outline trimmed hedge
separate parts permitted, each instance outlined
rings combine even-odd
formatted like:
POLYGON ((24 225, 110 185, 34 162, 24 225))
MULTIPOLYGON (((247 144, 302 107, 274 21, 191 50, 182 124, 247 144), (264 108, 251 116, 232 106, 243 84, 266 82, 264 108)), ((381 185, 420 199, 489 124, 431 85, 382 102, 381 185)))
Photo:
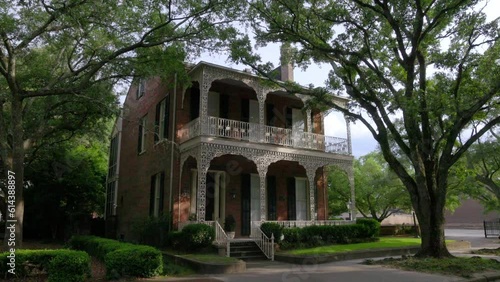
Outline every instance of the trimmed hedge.
POLYGON ((284 238, 281 247, 285 248, 302 247, 312 247, 330 244, 344 244, 371 241, 378 233, 381 227, 371 220, 361 221, 362 223, 343 225, 314 225, 301 228, 296 227, 292 228, 286 228, 283 230, 284 238))
POLYGON ((160 274, 163 269, 163 261, 161 252, 153 247, 120 242, 115 240, 107 239, 94 236, 74 236, 68 242, 71 248, 85 251, 89 254, 96 257, 104 262, 106 267, 106 274, 108 278, 118 278, 121 276, 152 277, 160 274))
POLYGON ((113 251, 107 254, 105 258, 106 276, 109 279, 119 278, 121 276, 146 277, 153 277, 162 273, 163 267, 163 261, 161 252, 149 246, 136 246, 132 247, 127 247, 113 251))
POLYGON ((262 231, 267 237, 271 238, 272 233, 274 235, 274 239, 277 243, 281 241, 281 239, 283 231, 283 227, 280 225, 276 223, 269 222, 265 222, 260 227, 262 231))
MULTIPOLYGON (((15 277, 21 278, 29 276, 31 271, 35 269, 45 270, 48 274, 48 281, 59 282, 63 282, 67 281, 74 282, 83 281, 91 275, 90 257, 86 252, 64 249, 57 250, 17 250, 15 253, 15 277)), ((3 277, 13 275, 7 272, 11 268, 7 265, 10 261, 9 252, 0 253, 0 275, 3 277)))
POLYGON ((366 226, 367 228, 367 232, 366 237, 370 238, 377 237, 379 236, 381 227, 380 223, 377 220, 369 218, 360 218, 356 220, 356 224, 360 224, 366 226))
POLYGON ((181 232, 183 234, 183 238, 187 250, 193 250, 202 249, 211 246, 211 245, 215 238, 215 230, 213 227, 200 223, 195 224, 190 224, 184 227, 181 232))

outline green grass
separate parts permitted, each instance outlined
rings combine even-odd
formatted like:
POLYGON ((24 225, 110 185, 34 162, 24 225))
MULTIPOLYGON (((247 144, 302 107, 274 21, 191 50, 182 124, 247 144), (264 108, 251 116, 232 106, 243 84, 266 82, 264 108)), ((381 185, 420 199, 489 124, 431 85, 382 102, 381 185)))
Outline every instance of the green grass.
POLYGON ((220 256, 216 254, 188 254, 184 255, 179 255, 182 257, 203 262, 213 263, 222 264, 227 264, 234 263, 238 261, 236 258, 220 256))
MULTIPOLYGON (((344 252, 356 251, 363 250, 368 250, 384 248, 409 247, 414 246, 419 246, 421 242, 420 238, 396 237, 381 237, 379 241, 373 242, 351 244, 337 245, 330 245, 311 248, 306 248, 296 249, 283 252, 287 254, 298 255, 307 255, 330 254, 344 252)), ((452 242, 452 240, 446 240, 446 242, 452 242)))
POLYGON ((493 259, 485 259, 478 257, 466 258, 462 257, 446 258, 434 259, 436 258, 430 258, 420 259, 412 257, 402 259, 394 259, 390 258, 381 260, 366 260, 364 264, 371 264, 384 265, 405 270, 416 271, 449 275, 454 275, 469 278, 474 274, 489 271, 500 271, 500 262, 493 259))
POLYGON ((416 246, 420 245, 420 238, 392 238, 382 237, 379 241, 373 242, 351 244, 335 245, 330 245, 311 248, 307 248, 291 250, 284 253, 296 255, 308 255, 327 254, 352 251, 373 249, 382 248, 401 247, 416 246))

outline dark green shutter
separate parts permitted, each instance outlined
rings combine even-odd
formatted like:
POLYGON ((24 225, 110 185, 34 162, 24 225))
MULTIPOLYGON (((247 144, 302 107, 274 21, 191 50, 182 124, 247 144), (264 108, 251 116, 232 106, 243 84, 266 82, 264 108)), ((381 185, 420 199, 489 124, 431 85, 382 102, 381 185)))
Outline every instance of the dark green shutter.
POLYGON ((163 215, 164 213, 164 201, 165 183, 165 172, 162 172, 160 176, 160 192, 159 209, 159 215, 163 215))
POLYGON ((165 102, 165 106, 164 113, 165 111, 164 122, 164 126, 163 130, 164 134, 162 137, 168 139, 169 137, 169 126, 170 108, 170 95, 166 98, 165 102))
POLYGON ((296 186, 295 182, 295 178, 291 177, 287 178, 287 197, 288 205, 287 203, 288 209, 288 220, 296 220, 296 191, 295 186, 296 186))
POLYGON ((268 220, 276 220, 277 216, 276 205, 276 177, 274 176, 267 176, 267 189, 268 209, 268 220))
POLYGON ((152 177, 151 175, 150 193, 150 204, 149 215, 152 216, 153 216, 154 212, 155 188, 155 180, 156 178, 154 174, 152 177))
POLYGON ((155 130, 154 139, 155 143, 159 141, 160 139, 159 133, 160 133, 159 127, 160 123, 161 104, 161 102, 156 105, 155 122, 155 130))

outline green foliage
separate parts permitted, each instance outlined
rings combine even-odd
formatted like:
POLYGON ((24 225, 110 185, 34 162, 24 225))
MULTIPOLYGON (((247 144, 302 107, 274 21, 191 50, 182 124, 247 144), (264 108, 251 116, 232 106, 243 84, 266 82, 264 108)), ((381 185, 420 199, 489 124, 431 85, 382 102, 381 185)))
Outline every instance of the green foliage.
POLYGON ((370 238, 373 237, 378 237, 380 233, 380 229, 381 227, 380 223, 376 220, 368 218, 359 218, 356 220, 356 224, 358 224, 365 225, 367 228, 367 232, 366 237, 370 238))
POLYGON ((236 222, 233 216, 231 215, 227 215, 224 222, 224 230, 227 232, 234 232, 236 227, 236 222))
MULTIPOLYGON (((86 278, 90 276, 90 257, 86 252, 63 249, 57 250, 17 250, 15 254, 16 277, 26 277, 30 275, 32 270, 36 268, 47 271, 48 275, 48 281, 60 282, 67 281, 85 281, 86 278), (28 264, 33 267, 27 267, 28 264)), ((7 273, 9 266, 10 258, 7 256, 11 253, 6 252, 0 254, 0 274, 3 278, 12 274, 7 273)))
POLYGON ((379 222, 372 220, 367 220, 362 223, 341 225, 313 225, 301 228, 287 228, 283 230, 284 238, 281 246, 285 249, 301 247, 312 247, 333 244, 342 244, 357 243, 372 240, 379 231, 379 222))
POLYGON ((149 245, 157 247, 162 247, 166 246, 166 238, 168 231, 170 223, 170 215, 163 215, 158 217, 149 217, 145 219, 140 220, 133 225, 133 231, 139 239, 137 243, 149 245))
MULTIPOLYGON (((349 120, 363 123, 379 144, 384 159, 406 189, 422 228, 423 247, 419 255, 437 257, 448 256, 441 234, 444 227, 443 217, 451 168, 470 147, 491 129, 495 130, 500 122, 498 96, 500 92, 500 63, 499 18, 488 21, 484 12, 491 10, 487 1, 421 1, 413 0, 391 1, 298 1, 251 1, 248 21, 256 35, 257 48, 273 42, 285 42, 294 46, 293 60, 304 68, 313 63, 323 63, 331 67, 329 79, 324 87, 311 87, 303 92, 313 96, 307 106, 334 108, 347 116, 349 120), (345 103, 331 97, 349 95, 350 101, 345 103)), ((242 62, 257 69, 264 64, 254 53, 251 42, 246 34, 241 34, 231 49, 233 61, 242 62)), ((297 89, 288 84, 281 85, 293 94, 297 89)), ((377 219, 377 213, 370 216, 377 219)), ((365 185, 361 182, 357 187, 365 185)))
POLYGON ((82 250, 95 257, 105 262, 107 275, 108 278, 118 278, 122 276, 151 277, 161 273, 163 265, 161 252, 153 247, 120 242, 119 241, 93 236, 73 236, 68 242, 69 246, 74 249, 82 250))
POLYGON ((270 238, 272 234, 274 237, 275 242, 279 243, 281 240, 283 229, 284 228, 280 225, 276 223, 268 222, 264 222, 261 226, 260 228, 265 235, 270 238))
POLYGON ((186 250, 196 250, 205 248, 210 246, 215 238, 215 229, 211 226, 204 224, 198 223, 200 224, 190 224, 184 227, 182 231, 183 236, 185 236, 184 241, 186 244, 186 250))
POLYGON ((181 231, 171 231, 167 234, 166 245, 169 247, 175 250, 181 250, 186 246, 185 241, 184 233, 181 231))
POLYGON ((147 246, 128 246, 111 252, 106 255, 104 260, 106 267, 106 275, 108 279, 124 276, 141 277, 152 277, 161 274, 163 267, 163 261, 161 252, 154 248, 147 246))
POLYGON ((80 225, 89 220, 94 213, 102 215, 104 213, 105 189, 104 185, 107 172, 107 146, 104 141, 100 141, 87 135, 89 140, 84 140, 77 138, 72 141, 39 150, 37 159, 26 168, 26 177, 31 180, 32 185, 25 192, 26 209, 25 232, 26 236, 56 239, 63 239, 69 234, 74 234, 80 225))
MULTIPOLYGON (((356 195, 356 208, 364 217, 372 217, 380 221, 390 216, 396 210, 409 210, 411 206, 407 191, 402 183, 392 171, 384 160, 381 152, 375 151, 359 158, 354 163, 355 197, 356 195)), ((350 187, 345 173, 336 167, 332 167, 328 176, 329 186, 329 207, 333 207, 335 212, 345 211, 350 198, 350 187)))

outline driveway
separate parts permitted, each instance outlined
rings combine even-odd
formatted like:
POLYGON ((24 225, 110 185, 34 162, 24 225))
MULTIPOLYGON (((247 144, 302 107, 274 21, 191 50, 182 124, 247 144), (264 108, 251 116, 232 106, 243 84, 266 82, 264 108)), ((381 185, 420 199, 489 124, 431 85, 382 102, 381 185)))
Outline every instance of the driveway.
POLYGON ((445 229, 445 235, 446 239, 459 240, 470 241, 472 249, 489 248, 496 248, 500 247, 500 239, 492 237, 485 238, 483 229, 445 229))

